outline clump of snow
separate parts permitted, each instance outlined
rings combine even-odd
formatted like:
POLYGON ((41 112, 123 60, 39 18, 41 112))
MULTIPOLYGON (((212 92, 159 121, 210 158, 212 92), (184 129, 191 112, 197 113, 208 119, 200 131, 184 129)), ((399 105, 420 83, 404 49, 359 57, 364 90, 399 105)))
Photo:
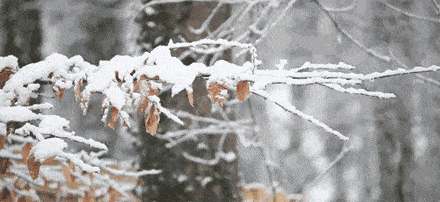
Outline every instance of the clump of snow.
POLYGON ((16 106, 14 107, 0 107, 0 122, 6 123, 10 121, 21 122, 26 122, 31 120, 35 120, 40 118, 40 115, 34 113, 29 109, 25 107, 20 106, 16 106))
POLYGON ((18 67, 18 58, 17 58, 14 56, 10 55, 5 57, 0 57, 0 71, 4 69, 2 68, 8 67, 12 69, 12 70, 16 70, 18 67))
POLYGON ((116 107, 120 112, 126 101, 125 98, 125 93, 118 87, 116 83, 111 83, 110 87, 104 90, 104 92, 103 92, 106 96, 111 105, 115 107, 116 107))
POLYGON ((234 161, 236 158, 236 154, 234 152, 230 151, 228 152, 223 154, 223 156, 222 156, 225 161, 230 162, 234 161))
POLYGON ((283 70, 284 69, 286 64, 287 64, 287 60, 285 59, 281 59, 278 64, 275 65, 275 67, 279 70, 283 70))
POLYGON ((6 134, 6 124, 2 123, 0 123, 0 136, 5 136, 6 134))
POLYGON ((40 128, 51 128, 57 130, 63 130, 63 128, 65 128, 69 127, 69 121, 64 118, 61 117, 56 115, 44 115, 39 125, 40 128))
POLYGON ((32 154, 36 157, 35 158, 41 162, 48 158, 62 154, 64 148, 67 148, 67 143, 63 140, 59 138, 49 138, 38 142, 37 144, 33 146, 30 152, 32 154))

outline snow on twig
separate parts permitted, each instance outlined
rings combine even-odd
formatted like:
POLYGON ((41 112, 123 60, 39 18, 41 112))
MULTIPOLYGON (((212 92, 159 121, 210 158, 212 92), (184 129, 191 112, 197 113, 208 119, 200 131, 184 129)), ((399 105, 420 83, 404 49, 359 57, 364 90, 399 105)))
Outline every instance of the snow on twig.
POLYGON ((304 113, 298 110, 292 105, 288 103, 284 103, 280 101, 275 100, 269 95, 264 91, 255 90, 251 90, 252 93, 263 98, 268 100, 272 102, 289 112, 299 116, 304 119, 311 122, 317 126, 321 127, 322 128, 328 132, 336 136, 345 141, 349 141, 349 138, 343 135, 339 132, 330 128, 330 127, 316 119, 311 116, 304 113))
POLYGON ((335 84, 321 84, 323 85, 337 91, 345 93, 355 94, 366 95, 381 98, 394 98, 395 96, 394 94, 390 93, 377 92, 369 91, 362 89, 349 88, 345 88, 339 85, 335 84))

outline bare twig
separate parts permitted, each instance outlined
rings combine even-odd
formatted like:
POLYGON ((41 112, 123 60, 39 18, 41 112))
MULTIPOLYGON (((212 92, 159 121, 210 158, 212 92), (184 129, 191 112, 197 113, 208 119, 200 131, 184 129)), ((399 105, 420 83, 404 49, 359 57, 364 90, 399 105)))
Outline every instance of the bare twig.
POLYGON ((332 169, 352 148, 352 146, 347 143, 344 143, 344 145, 341 151, 335 159, 331 162, 327 168, 310 181, 311 182, 306 183, 305 187, 309 187, 314 185, 315 184, 332 169))
POLYGON ((311 122, 317 126, 318 126, 322 128, 328 132, 338 137, 342 140, 347 141, 350 139, 339 132, 331 128, 325 124, 314 118, 313 117, 298 110, 292 105, 288 103, 283 103, 279 101, 277 101, 273 99, 265 93, 266 92, 253 90, 251 91, 253 94, 268 100, 274 103, 282 108, 286 111, 299 116, 304 119, 311 122))
POLYGON ((416 14, 405 11, 392 5, 382 1, 379 1, 384 4, 388 7, 400 13, 412 18, 421 20, 426 21, 438 23, 440 23, 440 19, 438 18, 432 18, 432 17, 416 15, 416 14))
POLYGON ((330 11, 325 8, 318 0, 313 0, 318 6, 320 9, 324 11, 324 12, 332 22, 337 31, 348 38, 353 42, 360 48, 373 56, 377 58, 385 61, 390 62, 390 58, 387 56, 379 53, 367 47, 362 43, 356 39, 349 33, 346 30, 342 29, 336 21, 334 17, 331 15, 330 11))

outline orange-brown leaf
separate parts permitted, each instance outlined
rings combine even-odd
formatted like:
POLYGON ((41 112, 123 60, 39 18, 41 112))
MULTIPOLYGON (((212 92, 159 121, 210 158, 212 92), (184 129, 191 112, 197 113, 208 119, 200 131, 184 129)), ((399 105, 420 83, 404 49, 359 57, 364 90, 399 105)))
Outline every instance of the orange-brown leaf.
POLYGON ((116 198, 116 190, 110 186, 108 190, 108 192, 110 195, 110 197, 109 202, 115 202, 116 198))
POLYGON ((152 135, 153 135, 157 132, 158 126, 160 119, 160 114, 159 110, 155 108, 155 105, 153 105, 150 109, 150 111, 147 115, 146 113, 145 124, 146 131, 152 135))
POLYGON ((12 69, 8 67, 3 68, 0 72, 0 88, 1 90, 4 86, 6 82, 7 81, 8 81, 10 77, 13 73, 12 69))
POLYGON ((6 138, 4 136, 0 136, 0 150, 4 148, 4 145, 6 141, 6 138))
POLYGON ((55 157, 52 157, 48 158, 43 161, 43 164, 48 165, 55 165, 58 163, 56 162, 55 161, 55 157))
POLYGON ((65 178, 68 183, 73 183, 75 179, 75 176, 71 174, 71 173, 68 167, 64 165, 61 165, 62 171, 63 174, 65 178))
POLYGON ((23 146, 22 151, 23 162, 26 162, 28 158, 30 151, 31 150, 33 145, 32 144, 28 142, 29 143, 27 143, 23 146))
POLYGON ((82 84, 82 80, 80 80, 77 84, 76 89, 75 87, 76 92, 76 96, 78 100, 81 100, 82 98, 81 90, 82 84))
POLYGON ((140 83, 141 81, 139 80, 135 80, 133 83, 134 89, 132 89, 136 92, 139 92, 140 88, 140 83))
POLYGON ((119 78, 119 72, 117 71, 115 71, 115 79, 120 83, 124 82, 119 78))
POLYGON ((117 108, 113 107, 112 106, 111 118, 108 124, 108 126, 114 130, 115 129, 116 121, 119 115, 119 110, 117 108))
POLYGON ((1 175, 6 174, 8 169, 11 164, 12 166, 12 163, 10 159, 4 158, 0 158, 0 173, 1 175))
POLYGON ((147 108, 149 103, 149 99, 147 97, 143 97, 140 104, 137 109, 138 114, 140 114, 147 108))
POLYGON ((154 89, 150 89, 149 92, 149 96, 156 95, 158 95, 160 92, 160 90, 154 89))
POLYGON ((225 97, 221 95, 220 94, 222 90, 226 90, 229 88, 224 84, 219 84, 215 82, 211 83, 210 83, 208 88, 208 92, 211 99, 213 103, 219 102, 222 106, 224 102, 225 101, 225 97))
POLYGON ((189 101, 189 103, 192 104, 190 105, 194 107, 194 99, 193 92, 187 92, 188 97, 189 101))
POLYGON ((15 124, 13 121, 9 121, 8 123, 7 121, 6 128, 6 134, 7 136, 13 131, 15 124))
POLYGON ((247 81, 240 81, 237 85, 237 97, 240 102, 242 102, 248 97, 249 93, 249 82, 247 81))
POLYGON ((41 164, 40 162, 35 160, 35 158, 32 154, 29 158, 28 156, 27 163, 28 169, 33 180, 37 179, 39 175, 39 172, 41 164))
POLYGON ((63 97, 64 95, 64 88, 60 88, 56 93, 55 91, 56 97, 58 97, 60 101, 63 97))
POLYGON ((69 167, 71 170, 75 170, 75 164, 70 161, 68 163, 69 167))
POLYGON ((4 202, 12 202, 13 200, 12 194, 5 186, 0 194, 0 198, 1 197, 0 199, 2 199, 1 201, 4 202))

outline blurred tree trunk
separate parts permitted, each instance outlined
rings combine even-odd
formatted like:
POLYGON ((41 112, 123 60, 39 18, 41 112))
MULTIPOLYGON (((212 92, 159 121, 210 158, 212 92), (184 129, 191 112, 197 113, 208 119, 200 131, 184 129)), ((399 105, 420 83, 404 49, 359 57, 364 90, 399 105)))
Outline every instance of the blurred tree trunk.
MULTIPOLYGON (((141 169, 162 169, 162 174, 154 176, 144 176, 143 181, 143 186, 142 200, 147 201, 238 201, 239 195, 237 160, 231 162, 221 161, 216 165, 212 166, 195 163, 183 157, 181 153, 186 152, 192 155, 206 159, 214 159, 220 136, 206 134, 198 137, 198 141, 188 141, 171 148, 166 148, 166 142, 145 132, 141 132, 142 143, 139 148, 141 153, 141 169), (209 148, 199 148, 200 144, 205 144, 209 148), (201 182, 207 180, 212 180, 206 184, 201 182)), ((183 2, 183 3, 159 5, 143 10, 136 18, 136 22, 140 25, 141 29, 137 43, 141 47, 140 52, 151 51, 155 46, 168 44, 169 40, 180 41, 179 35, 189 41, 193 41, 204 37, 193 34, 188 29, 188 25, 198 28, 209 15, 217 3, 201 2, 183 2)), ((211 102, 207 96, 206 83, 199 77, 193 84, 194 92, 194 107, 190 106, 186 93, 181 93, 172 98, 169 92, 160 94, 162 105, 166 107, 190 112, 196 115, 205 117, 214 116, 221 119, 219 115, 211 112, 211 102)), ((158 132, 163 134, 169 131, 183 129, 165 117, 161 115, 161 124, 158 132)), ((225 153, 232 151, 236 153, 235 140, 235 134, 228 134, 223 149, 225 153)), ((224 7, 213 21, 213 26, 217 26, 229 17, 229 7, 224 7)), ((187 65, 195 61, 192 57, 187 57, 182 61, 187 65)), ((202 123, 191 122, 189 127, 205 127, 202 123)), ((143 127, 143 119, 139 123, 141 131, 145 131, 143 127)), ((233 120, 233 116, 228 117, 233 120)))
POLYGON ((1 8, 0 10, 2 18, 0 20, 1 25, 0 38, 1 38, 0 45, 0 55, 15 55, 19 60, 19 65, 22 66, 30 63, 37 62, 41 59, 40 56, 41 32, 40 23, 40 12, 37 5, 38 1, 34 0, 27 1, 23 0, 2 0, 0 3, 1 8))

